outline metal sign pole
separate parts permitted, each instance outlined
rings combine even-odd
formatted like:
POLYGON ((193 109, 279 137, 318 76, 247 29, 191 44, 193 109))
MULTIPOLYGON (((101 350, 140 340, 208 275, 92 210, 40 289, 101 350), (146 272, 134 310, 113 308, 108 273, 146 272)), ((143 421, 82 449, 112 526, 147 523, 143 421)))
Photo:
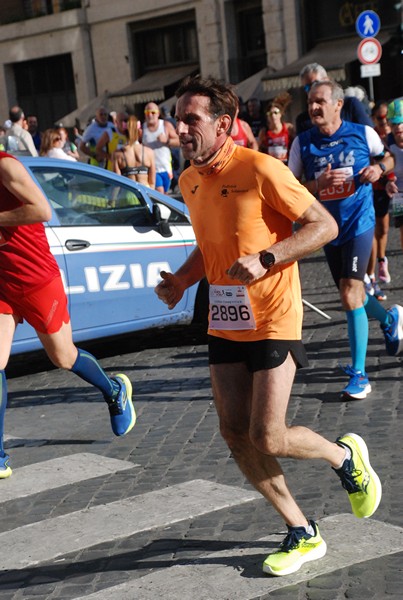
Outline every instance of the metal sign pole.
POLYGON ((374 94, 373 77, 371 76, 367 79, 369 79, 369 98, 372 103, 374 100, 374 94))

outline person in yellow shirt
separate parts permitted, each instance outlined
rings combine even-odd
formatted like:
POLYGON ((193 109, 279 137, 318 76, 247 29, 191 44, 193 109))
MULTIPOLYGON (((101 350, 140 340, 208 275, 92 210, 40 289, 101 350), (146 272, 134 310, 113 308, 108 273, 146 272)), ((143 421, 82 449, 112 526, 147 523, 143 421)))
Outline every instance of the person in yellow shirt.
POLYGON ((127 144, 128 140, 127 126, 129 115, 125 112, 118 112, 116 118, 116 127, 111 128, 106 130, 99 139, 96 146, 96 158, 98 162, 102 164, 106 161, 106 168, 111 171, 114 171, 112 157, 115 151, 123 148, 127 144))
POLYGON ((263 563, 264 572, 279 576, 296 572, 304 562, 321 558, 327 551, 315 520, 307 519, 288 489, 278 458, 323 459, 333 467, 348 493, 354 514, 359 517, 367 517, 374 513, 381 499, 381 484, 370 464, 364 439, 355 434, 346 434, 333 443, 305 427, 286 425, 286 413, 296 368, 308 365, 302 340, 302 305, 297 260, 316 250, 337 236, 338 230, 333 218, 280 161, 270 156, 236 145, 229 136, 236 111, 237 100, 233 87, 215 79, 187 78, 177 90, 176 121, 182 154, 192 164, 180 175, 179 186, 190 213, 198 245, 176 274, 161 272, 162 280, 155 289, 158 296, 172 310, 187 289, 206 275, 210 289, 210 305, 208 338, 210 370, 214 399, 219 418, 220 430, 238 465, 251 484, 271 503, 287 524, 288 533, 279 550, 269 555, 263 563), (300 223, 300 228, 293 234, 292 221, 300 223))

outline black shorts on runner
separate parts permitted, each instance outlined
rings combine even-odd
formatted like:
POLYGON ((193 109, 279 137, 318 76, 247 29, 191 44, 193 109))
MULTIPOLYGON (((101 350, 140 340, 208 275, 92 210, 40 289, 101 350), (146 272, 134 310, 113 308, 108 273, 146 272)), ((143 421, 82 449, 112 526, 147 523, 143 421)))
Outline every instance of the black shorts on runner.
POLYGON ((272 339, 247 342, 242 342, 229 340, 208 334, 209 364, 245 363, 250 372, 275 368, 281 365, 286 359, 290 351, 298 368, 303 368, 308 366, 308 360, 305 348, 301 340, 280 340, 272 339))
POLYGON ((369 258, 371 253, 374 234, 374 228, 371 228, 360 235, 349 240, 342 245, 338 245, 327 244, 324 248, 325 255, 333 278, 336 285, 339 289, 340 279, 353 279, 363 281, 367 269, 369 258))
POLYGON ((385 217, 388 213, 390 205, 391 199, 388 195, 384 189, 380 190, 374 190, 373 201, 375 213, 375 217, 380 218, 385 217))

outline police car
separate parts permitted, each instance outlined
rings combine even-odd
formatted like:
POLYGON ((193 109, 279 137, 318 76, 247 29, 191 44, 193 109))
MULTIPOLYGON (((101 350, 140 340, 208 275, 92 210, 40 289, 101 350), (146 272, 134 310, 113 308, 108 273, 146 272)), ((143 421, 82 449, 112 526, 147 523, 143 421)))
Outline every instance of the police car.
MULTIPOLYGON (((20 159, 48 199, 52 209, 52 218, 45 226, 51 250, 59 265, 68 299, 75 342, 174 324, 191 323, 195 313, 205 310, 198 303, 206 303, 206 294, 194 286, 186 291, 178 305, 171 312, 157 297, 153 289, 160 280, 160 270, 174 272, 186 259, 195 247, 195 238, 185 205, 179 201, 105 170, 82 163, 38 157, 24 157, 20 159)), ((41 347, 34 330, 25 323, 17 328, 12 350, 13 354, 35 350, 41 347)))

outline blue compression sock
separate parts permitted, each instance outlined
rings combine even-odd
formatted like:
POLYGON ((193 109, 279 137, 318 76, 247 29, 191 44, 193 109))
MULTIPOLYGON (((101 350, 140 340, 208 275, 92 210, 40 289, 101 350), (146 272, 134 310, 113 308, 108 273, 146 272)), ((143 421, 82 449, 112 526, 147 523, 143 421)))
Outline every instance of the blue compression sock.
POLYGON ((349 338, 352 357, 352 367, 356 370, 365 373, 365 364, 368 341, 368 333, 369 329, 368 324, 368 318, 364 306, 356 309, 346 311, 349 338))
POLYGON ((390 325, 389 313, 385 309, 375 297, 367 294, 364 302, 364 307, 368 317, 373 318, 379 321, 381 325, 386 326, 390 325))
POLYGON ((5 413, 7 404, 7 383, 5 374, 5 370, 0 370, 0 384, 1 388, 0 393, 0 456, 4 457, 5 454, 3 442, 4 428, 5 413))
POLYGON ((119 383, 109 378, 94 356, 82 349, 78 349, 78 353, 77 358, 71 370, 73 372, 87 382, 98 388, 102 393, 105 399, 115 399, 119 393, 120 389, 119 383))

